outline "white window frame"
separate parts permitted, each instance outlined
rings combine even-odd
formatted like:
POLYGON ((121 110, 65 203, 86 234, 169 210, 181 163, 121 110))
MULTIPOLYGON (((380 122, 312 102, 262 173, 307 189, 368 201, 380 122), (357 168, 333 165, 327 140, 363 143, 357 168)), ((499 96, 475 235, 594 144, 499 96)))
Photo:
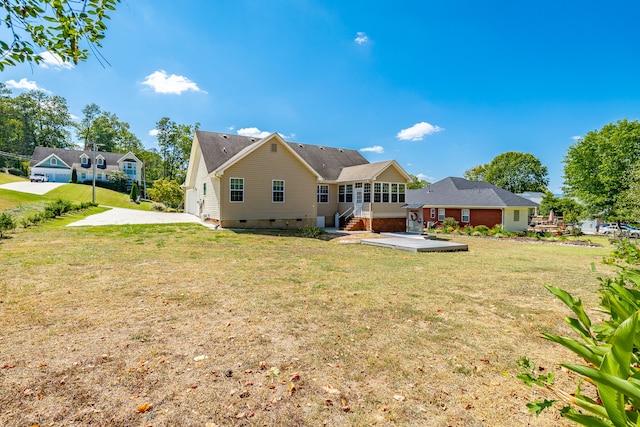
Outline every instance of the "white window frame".
POLYGON ((276 179, 272 180, 272 203, 285 203, 285 180, 281 179, 276 179), (281 188, 276 188, 276 183, 282 183, 281 188), (281 193, 281 199, 283 200, 276 200, 276 195, 280 195, 281 193))
POLYGON ((468 223, 470 222, 470 209, 462 209, 461 212, 461 222, 468 223))
POLYGON ((81 165, 84 166, 88 165, 89 163, 89 157, 85 155, 81 156, 81 165))
POLYGON ((317 203, 321 204, 325 204, 329 202, 329 186, 324 184, 321 184, 317 186, 317 203))
POLYGON ((370 203, 371 201, 371 184, 369 183, 364 183, 363 188, 363 202, 366 203, 370 203))
POLYGON ((86 172, 81 172, 80 177, 81 180, 85 181, 87 179, 87 175, 86 172))
POLYGON ((382 183, 378 182, 374 183, 374 197, 373 199, 374 203, 381 203, 382 201, 382 183))
POLYGON ((444 221, 446 213, 446 212, 445 208, 438 208, 438 221, 444 221))
POLYGON ((101 157, 97 157, 96 161, 96 165, 99 166, 104 166, 105 160, 104 158, 100 156, 101 157))
POLYGON ((51 166, 57 166, 58 162, 57 163, 57 158, 53 157, 51 158, 50 158, 49 162, 51 166))
POLYGON ((430 217, 431 219, 435 219, 436 217, 436 208, 430 208, 430 217))
POLYGON ((229 199, 230 203, 244 203, 244 178, 232 177, 230 177, 229 186, 229 199), (240 197, 241 195, 241 200, 233 200, 233 196, 234 192, 239 193, 240 197), (234 180, 238 180, 241 186, 241 188, 234 188, 234 180))

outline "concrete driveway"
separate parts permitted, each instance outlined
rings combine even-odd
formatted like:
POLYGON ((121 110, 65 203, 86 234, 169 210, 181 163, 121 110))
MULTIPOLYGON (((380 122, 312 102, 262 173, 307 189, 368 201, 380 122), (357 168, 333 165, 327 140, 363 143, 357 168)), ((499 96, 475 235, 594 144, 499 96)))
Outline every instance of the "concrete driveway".
POLYGON ((110 210, 97 214, 89 216, 83 219, 70 224, 67 226, 88 226, 111 225, 136 224, 158 224, 181 223, 197 223, 208 226, 208 224, 201 222, 197 216, 184 213, 153 212, 122 208, 111 208, 110 210))
POLYGON ((52 190, 60 186, 65 185, 65 183, 45 182, 39 182, 21 181, 19 182, 14 182, 1 185, 0 186, 3 189, 40 195, 43 195, 52 190))

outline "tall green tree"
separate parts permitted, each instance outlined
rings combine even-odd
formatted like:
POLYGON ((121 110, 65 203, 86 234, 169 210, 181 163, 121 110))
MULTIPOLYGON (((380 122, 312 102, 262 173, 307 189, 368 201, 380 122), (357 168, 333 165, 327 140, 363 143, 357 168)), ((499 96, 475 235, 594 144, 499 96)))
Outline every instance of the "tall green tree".
POLYGON ((630 216, 630 211, 633 207, 633 201, 629 199, 629 190, 633 183, 633 173, 640 165, 640 123, 626 119, 605 125, 600 131, 591 131, 569 148, 564 160, 564 192, 584 202, 590 216, 602 217, 611 221, 618 220, 637 219, 630 216))
POLYGON ((38 63, 43 60, 42 51, 47 51, 59 57, 61 61, 77 63, 88 59, 89 51, 101 46, 107 28, 106 23, 109 18, 108 12, 113 11, 120 0, 5 0, 0 3, 0 12, 1 26, 7 28, 0 32, 0 71, 9 66, 24 62, 33 62, 38 63))
POLYGON ((194 133, 199 127, 199 123, 192 125, 179 124, 165 117, 156 123, 157 136, 159 149, 159 153, 163 161, 163 178, 170 180, 175 180, 182 183, 186 177, 186 171, 191 149, 194 133))
POLYGON ((36 146, 55 148, 68 148, 73 146, 69 129, 72 123, 65 98, 53 95, 49 95, 42 91, 30 91, 20 95, 14 99, 15 105, 20 113, 22 124, 22 138, 18 143, 20 147, 19 152, 26 154, 31 154, 36 146))
POLYGON ((488 182, 513 193, 520 193, 529 191, 534 192, 540 192, 545 191, 549 181, 547 167, 542 164, 539 159, 529 153, 513 152, 505 152, 495 157, 490 163, 476 166, 470 169, 465 172, 465 178, 472 180, 480 180, 488 182))
POLYGON ((418 176, 411 174, 410 173, 411 180, 407 185, 407 189, 413 189, 411 190, 419 189, 423 188, 431 184, 431 183, 419 178, 418 176))
POLYGON ((84 107, 82 111, 84 115, 80 122, 76 124, 77 135, 84 143, 85 150, 91 150, 94 142, 98 144, 101 151, 114 152, 126 152, 131 151, 137 155, 145 149, 139 139, 131 132, 129 123, 120 120, 115 114, 101 110, 97 104, 93 103, 84 107))

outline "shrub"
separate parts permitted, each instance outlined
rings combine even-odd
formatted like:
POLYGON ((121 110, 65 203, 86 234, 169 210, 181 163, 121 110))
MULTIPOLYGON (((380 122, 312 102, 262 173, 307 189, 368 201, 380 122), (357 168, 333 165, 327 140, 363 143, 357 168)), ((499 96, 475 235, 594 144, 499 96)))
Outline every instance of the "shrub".
MULTIPOLYGON (((544 338, 565 347, 585 360, 586 364, 561 364, 565 369, 577 373, 585 382, 580 381, 577 388, 573 393, 555 387, 553 373, 543 375, 544 368, 536 368, 534 363, 523 357, 519 364, 526 371, 517 376, 528 386, 536 385, 553 391, 563 405, 559 410, 562 416, 578 424, 588 426, 626 426, 637 425, 640 396, 640 384, 637 379, 640 373, 640 269, 616 265, 619 273, 616 279, 599 279, 601 299, 599 313, 607 317, 600 325, 594 325, 582 305, 581 299, 576 299, 564 290, 551 286, 545 287, 569 308, 576 316, 564 319, 578 338, 562 337, 548 333, 542 333, 544 338)), ((555 407, 557 400, 545 398, 528 404, 529 409, 538 415, 545 409, 555 407)))
POLYGON ((26 176, 22 170, 21 169, 13 168, 8 168, 7 171, 10 174, 15 176, 19 176, 21 177, 26 176))
POLYGON ((151 207, 153 211, 159 211, 163 212, 167 211, 167 207, 163 203, 157 202, 153 202, 151 207))
POLYGON ((489 229, 486 225, 478 225, 473 228, 474 233, 479 233, 474 235, 481 235, 485 236, 489 234, 490 230, 489 229))
POLYGON ((72 202, 61 199, 58 199, 45 206, 45 211, 44 213, 47 218, 54 218, 62 215, 70 211, 72 207, 72 202))
POLYGON ((137 182, 133 182, 130 194, 130 199, 135 202, 138 203, 139 191, 137 182))
POLYGON ((77 183, 77 172, 76 168, 73 168, 72 170, 71 179, 71 183, 77 183))
POLYGON ((304 237, 313 238, 317 238, 321 235, 325 233, 325 231, 317 227, 308 225, 306 225, 300 229, 299 233, 304 237))
POLYGON ((459 225, 458 221, 451 217, 447 217, 443 220, 442 225, 443 229, 445 229, 445 232, 449 233, 455 229, 457 229, 459 225), (446 231, 446 230, 448 230, 450 231, 446 231))
POLYGON ((2 238, 7 231, 12 230, 16 228, 16 223, 14 218, 10 214, 3 212, 4 213, 0 213, 0 238, 2 238))

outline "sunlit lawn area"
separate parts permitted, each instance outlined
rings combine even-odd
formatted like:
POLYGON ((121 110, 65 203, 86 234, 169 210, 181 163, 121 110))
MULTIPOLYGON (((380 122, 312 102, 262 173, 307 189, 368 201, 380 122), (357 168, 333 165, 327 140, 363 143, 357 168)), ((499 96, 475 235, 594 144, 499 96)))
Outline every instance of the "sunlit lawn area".
MULTIPOLYGON (((19 230, 0 244, 0 425, 102 425, 125 426, 288 425, 555 426, 564 424, 549 413, 536 418, 528 413, 525 403, 541 395, 516 379, 516 360, 525 354, 540 365, 557 370, 557 363, 572 361, 570 354, 538 337, 542 331, 569 333, 562 320, 568 310, 543 289, 543 284, 554 284, 584 298, 586 307, 596 307, 597 276, 611 273, 601 262, 610 249, 460 237, 470 252, 444 253, 414 253, 348 243, 356 238, 310 239, 288 234, 215 231, 196 225, 67 228, 50 226, 19 230)), ((558 373, 558 384, 566 382, 566 373, 558 373)))

